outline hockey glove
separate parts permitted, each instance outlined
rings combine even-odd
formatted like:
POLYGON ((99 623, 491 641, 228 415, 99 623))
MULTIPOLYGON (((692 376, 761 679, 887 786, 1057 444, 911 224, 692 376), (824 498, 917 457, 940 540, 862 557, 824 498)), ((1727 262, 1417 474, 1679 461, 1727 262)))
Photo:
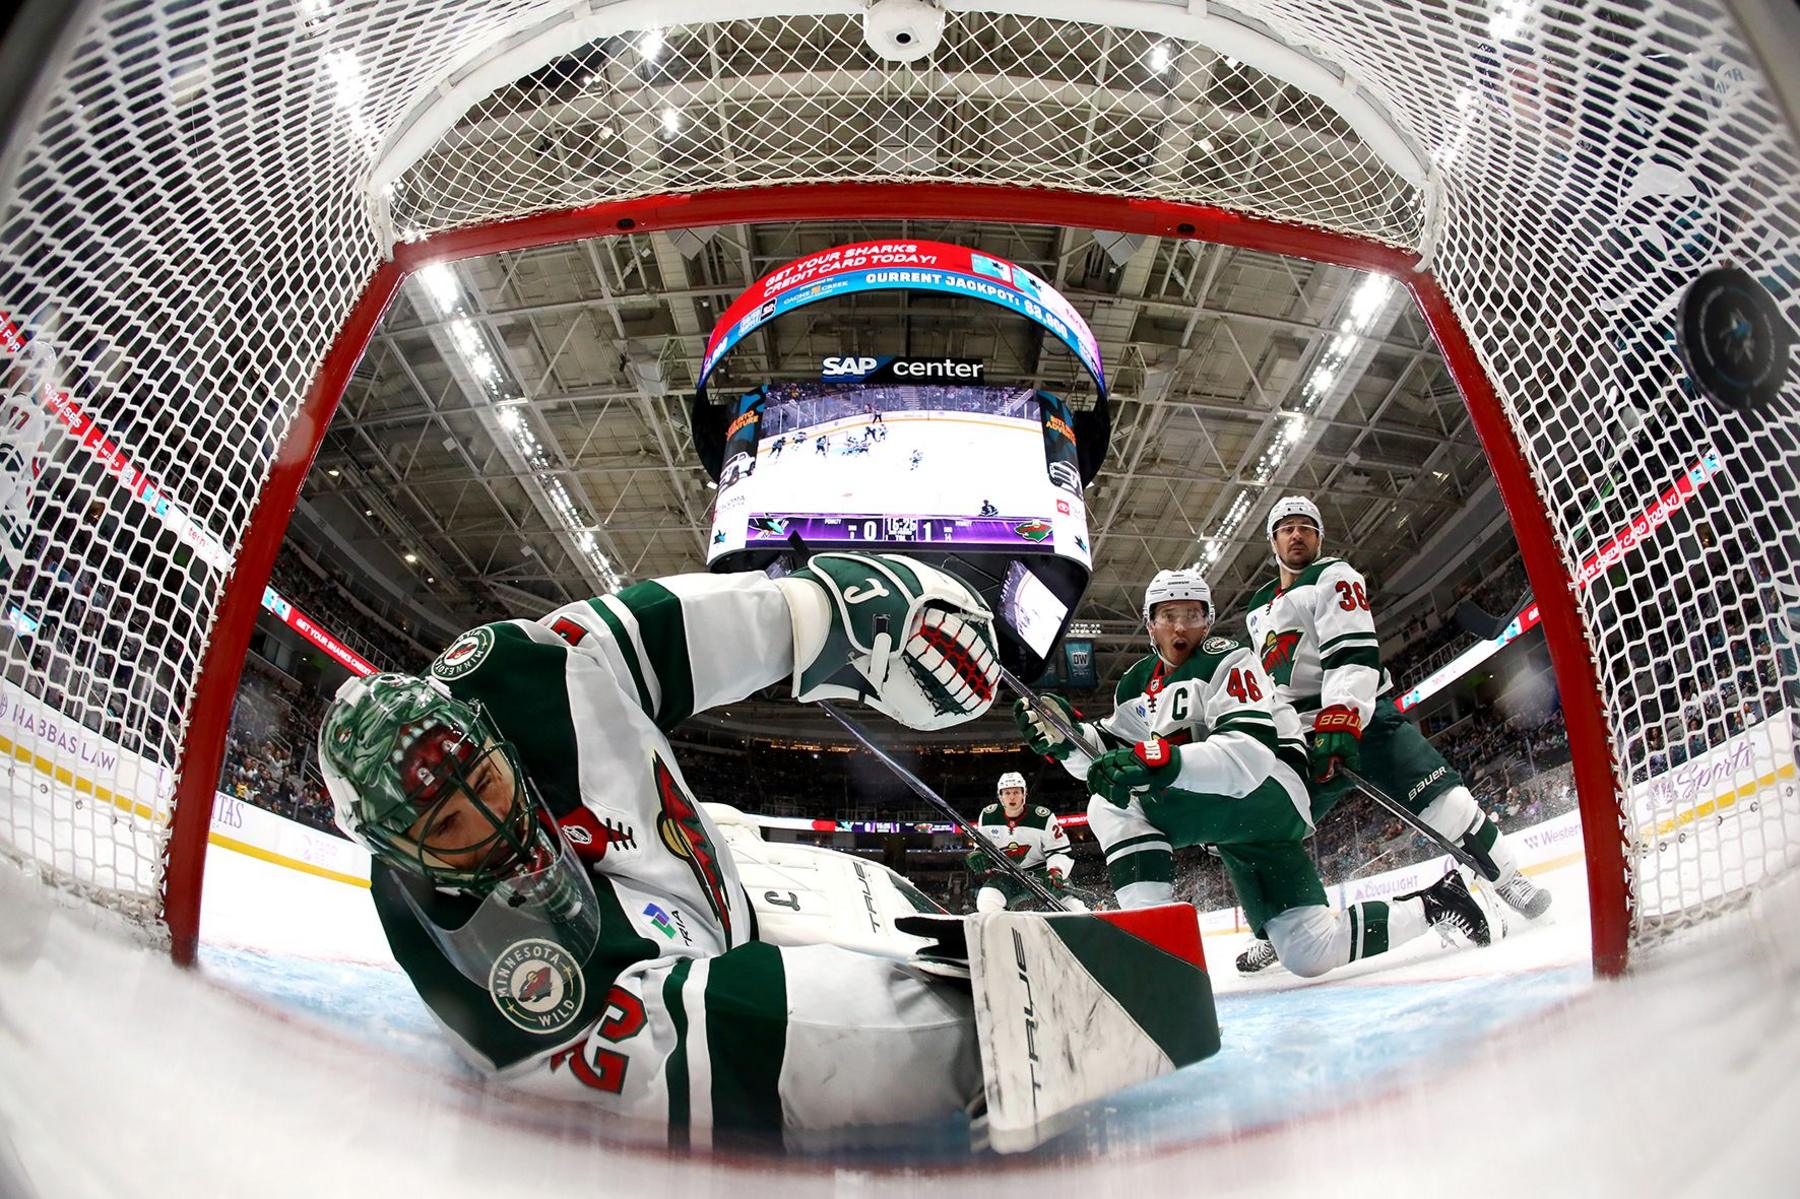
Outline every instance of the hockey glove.
POLYGON ((1360 738, 1362 730, 1361 717, 1357 710, 1344 704, 1324 708, 1316 718, 1309 751, 1309 765, 1314 782, 1326 782, 1336 777, 1339 764, 1354 770, 1360 770, 1360 738))
POLYGON ((992 858, 984 852, 979 850, 970 852, 965 859, 967 868, 978 877, 984 877, 993 872, 996 868, 992 858))
MULTIPOLYGON (((1028 746, 1033 752, 1061 761, 1067 759, 1076 744, 1054 727, 1026 699, 1015 700, 1012 715, 1028 746)), ((1055 694, 1043 693, 1040 698, 1058 709, 1069 726, 1079 728, 1079 715, 1067 700, 1055 694)))
POLYGON ((1160 737, 1125 748, 1108 752, 1095 760, 1086 777, 1088 789, 1116 806, 1127 807, 1134 797, 1155 798, 1172 786, 1179 774, 1180 762, 1176 748, 1160 737))
POLYGON ((996 694, 998 663, 991 613, 982 599, 953 575, 898 556, 834 553, 814 555, 807 567, 777 581, 790 607, 795 648, 794 697, 802 701, 838 698, 859 700, 912 729, 931 730, 959 724, 986 712, 996 694))

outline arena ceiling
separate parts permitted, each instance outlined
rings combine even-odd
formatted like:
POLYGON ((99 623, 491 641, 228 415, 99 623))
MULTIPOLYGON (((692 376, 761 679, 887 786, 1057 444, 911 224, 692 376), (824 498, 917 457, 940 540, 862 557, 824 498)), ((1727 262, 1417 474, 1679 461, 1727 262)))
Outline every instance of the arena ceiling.
MULTIPOLYGON (((461 262, 448 267, 516 400, 495 406, 484 360, 432 303, 433 282, 414 278, 387 315, 336 414, 302 500, 301 525, 353 555, 374 594, 403 592, 417 640, 433 649, 461 625, 548 608, 604 589, 609 568, 626 581, 703 568, 713 490, 695 452, 686 410, 714 316, 761 274, 814 249, 877 238, 924 238, 966 244, 1017 261, 1055 283, 1093 326, 1114 388, 1112 449, 1087 494, 1095 562, 1093 582, 1076 618, 1101 622, 1102 677, 1142 645, 1135 615, 1144 582, 1158 568, 1205 562, 1222 613, 1236 612, 1268 568, 1262 521, 1277 495, 1302 491, 1319 501, 1335 545, 1354 545, 1359 566, 1379 582, 1415 561, 1490 478, 1465 408, 1405 291, 1346 269, 1198 242, 1029 225, 871 221, 824 224, 773 223, 605 237, 461 262), (583 548, 561 519, 550 479, 592 524, 594 546, 583 548)), ((712 391, 724 397, 766 379, 817 379, 822 355, 848 352, 981 357, 998 381, 1030 381, 1088 408, 1095 395, 1074 359, 1037 327, 990 306, 878 291, 804 309, 746 341, 712 391)))

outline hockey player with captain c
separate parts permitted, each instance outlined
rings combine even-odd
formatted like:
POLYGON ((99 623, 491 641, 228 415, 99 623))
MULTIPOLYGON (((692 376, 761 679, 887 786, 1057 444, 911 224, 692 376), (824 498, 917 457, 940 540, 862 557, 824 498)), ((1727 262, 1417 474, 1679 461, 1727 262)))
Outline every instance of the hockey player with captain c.
MULTIPOLYGON (((1064 893, 1073 867, 1073 857, 1067 835, 1054 814, 1045 806, 1028 804, 1026 779, 1020 772, 1002 773, 996 784, 997 801, 981 810, 976 823, 989 842, 1025 871, 1034 873, 1052 892, 1059 895, 1066 911, 1087 911, 1087 906, 1077 897, 1064 893)), ((984 850, 977 849, 968 854, 967 865, 979 881, 975 908, 981 912, 1004 910, 1028 898, 1027 888, 996 865, 984 850)))
MULTIPOLYGON (((978 959, 914 958, 920 946, 976 944, 981 931, 945 915, 916 935, 898 935, 888 917, 878 936, 899 944, 887 957, 827 944, 766 941, 731 848, 682 777, 666 734, 689 715, 787 679, 797 700, 856 699, 914 729, 946 728, 989 707, 997 675, 991 612, 955 577, 903 558, 824 553, 786 577, 698 574, 645 582, 532 619, 495 622, 460 635, 420 677, 391 674, 347 681, 325 714, 319 733, 320 760, 341 829, 373 854, 371 895, 396 959, 465 1059, 526 1092, 588 1103, 665 1131, 670 1144, 698 1143, 718 1129, 806 1142, 874 1126, 958 1116, 995 1101, 991 1074, 1013 1067, 977 1026, 974 1004, 985 986, 978 959)), ((1078 1078, 1064 1092, 1067 1103, 1094 1096, 1078 1078)), ((843 877, 862 878, 867 864, 849 858, 843 877)), ((861 912, 870 892, 862 887, 844 906, 861 912)), ((1194 970, 1163 955, 1152 970, 1194 970)))
MULTIPOLYGON (((1475 858, 1501 898, 1512 908, 1531 919, 1544 915, 1552 897, 1522 874, 1503 834, 1478 806, 1459 775, 1393 704, 1393 682, 1380 662, 1375 623, 1365 578, 1344 559, 1323 556, 1324 523, 1317 506, 1303 496, 1289 496, 1274 503, 1265 526, 1280 573, 1253 594, 1245 617, 1250 639, 1282 698, 1291 704, 1310 734, 1306 777, 1313 821, 1321 820, 1353 787, 1338 763, 1365 774, 1390 797, 1475 858)), ((1240 968, 1254 969, 1273 964, 1266 937, 1240 958, 1240 968)))
POLYGON ((1110 747, 1095 757, 1021 700, 1013 712, 1031 748, 1054 758, 1090 789, 1089 828, 1100 842, 1119 904, 1129 909, 1173 900, 1174 848, 1203 844, 1216 846, 1249 922, 1266 931, 1291 971, 1310 977, 1386 951, 1436 926, 1456 929, 1479 944, 1490 936, 1485 915, 1455 873, 1418 893, 1333 910, 1303 840, 1312 828, 1310 800, 1300 775, 1306 764, 1305 743, 1294 711, 1281 699, 1258 657, 1239 641, 1209 635, 1214 617, 1209 587, 1196 571, 1162 571, 1150 582, 1141 611, 1156 651, 1129 667, 1115 690, 1115 710, 1104 720, 1085 724, 1059 696, 1042 697, 1062 708, 1065 722, 1093 747, 1110 747))

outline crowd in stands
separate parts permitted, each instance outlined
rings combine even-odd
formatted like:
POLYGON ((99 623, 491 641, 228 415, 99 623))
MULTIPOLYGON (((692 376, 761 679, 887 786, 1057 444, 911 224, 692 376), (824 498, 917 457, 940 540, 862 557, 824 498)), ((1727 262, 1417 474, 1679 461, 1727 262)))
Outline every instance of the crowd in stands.
POLYGON ((285 544, 270 575, 272 588, 328 630, 344 644, 380 670, 422 671, 435 654, 347 593, 338 584, 320 576, 285 544))

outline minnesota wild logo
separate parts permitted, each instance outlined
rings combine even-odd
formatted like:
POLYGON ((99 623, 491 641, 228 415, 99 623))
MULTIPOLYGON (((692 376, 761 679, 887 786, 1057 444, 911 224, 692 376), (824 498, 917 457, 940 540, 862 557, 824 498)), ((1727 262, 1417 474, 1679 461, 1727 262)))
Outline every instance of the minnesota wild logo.
POLYGON ((1300 630, 1272 631, 1266 635, 1261 648, 1260 655, 1265 669, 1278 686, 1290 685, 1296 659, 1296 651, 1303 636, 1300 630))
POLYGON ((1052 526, 1042 520, 1032 520, 1015 525, 1014 530, 1016 534, 1030 541, 1041 542, 1048 538, 1052 530, 1052 526))

